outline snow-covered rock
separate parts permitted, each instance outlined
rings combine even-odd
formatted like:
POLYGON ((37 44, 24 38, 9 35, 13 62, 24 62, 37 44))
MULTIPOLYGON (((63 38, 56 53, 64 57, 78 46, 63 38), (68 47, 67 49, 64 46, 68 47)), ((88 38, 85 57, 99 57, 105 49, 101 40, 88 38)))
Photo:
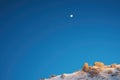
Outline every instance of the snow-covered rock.
POLYGON ((99 62, 95 62, 94 65, 95 66, 89 66, 88 63, 85 63, 81 71, 74 72, 70 74, 65 74, 49 77, 51 78, 45 79, 43 80, 120 80, 120 64, 114 64, 106 66, 105 67, 104 63, 99 62))

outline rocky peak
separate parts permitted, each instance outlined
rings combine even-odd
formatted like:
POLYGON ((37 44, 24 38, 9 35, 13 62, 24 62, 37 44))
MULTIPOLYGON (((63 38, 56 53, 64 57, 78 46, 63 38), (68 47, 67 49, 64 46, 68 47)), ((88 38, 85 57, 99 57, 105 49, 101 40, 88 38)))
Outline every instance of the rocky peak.
POLYGON ((82 70, 80 71, 74 72, 70 74, 64 74, 56 76, 52 76, 51 78, 45 79, 43 80, 120 80, 120 65, 116 64, 106 65, 104 63, 100 62, 96 62, 95 61, 94 66, 89 66, 89 64, 87 63, 84 64, 82 70))

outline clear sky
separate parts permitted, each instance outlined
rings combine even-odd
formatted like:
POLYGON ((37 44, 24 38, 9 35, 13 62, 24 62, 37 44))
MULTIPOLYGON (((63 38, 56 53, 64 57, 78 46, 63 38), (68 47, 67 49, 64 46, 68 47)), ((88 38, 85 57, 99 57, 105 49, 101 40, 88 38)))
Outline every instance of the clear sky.
POLYGON ((69 73, 73 72, 77 70, 80 70, 84 62, 88 62, 91 66, 95 61, 101 61, 108 65, 112 63, 120 63, 120 0, 32 0, 1 0, 0 3, 0 80, 37 80, 40 78, 48 77, 52 74, 56 74, 69 73), (70 18, 70 16, 72 13, 74 17, 70 18))

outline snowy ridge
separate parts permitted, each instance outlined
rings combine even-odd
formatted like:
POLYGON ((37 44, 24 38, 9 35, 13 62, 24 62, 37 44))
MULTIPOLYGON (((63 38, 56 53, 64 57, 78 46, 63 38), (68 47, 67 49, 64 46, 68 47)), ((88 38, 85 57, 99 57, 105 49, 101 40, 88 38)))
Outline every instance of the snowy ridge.
POLYGON ((65 74, 54 76, 56 75, 54 75, 47 79, 43 79, 46 80, 120 80, 120 65, 116 64, 108 65, 110 66, 105 66, 104 63, 99 62, 95 62, 94 65, 95 66, 89 66, 88 63, 85 63, 81 71, 79 71, 69 74, 65 74))

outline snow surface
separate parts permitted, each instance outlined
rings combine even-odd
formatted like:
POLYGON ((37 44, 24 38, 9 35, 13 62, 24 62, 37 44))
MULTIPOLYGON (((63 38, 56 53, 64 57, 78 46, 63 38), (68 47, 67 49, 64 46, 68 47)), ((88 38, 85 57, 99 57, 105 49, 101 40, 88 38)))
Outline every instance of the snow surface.
POLYGON ((112 67, 108 66, 107 67, 105 66, 104 68, 100 68, 95 66, 91 67, 94 69, 89 72, 79 71, 68 74, 56 75, 58 76, 51 77, 47 79, 43 79, 46 80, 120 80, 120 65, 116 65, 116 67, 112 67))

